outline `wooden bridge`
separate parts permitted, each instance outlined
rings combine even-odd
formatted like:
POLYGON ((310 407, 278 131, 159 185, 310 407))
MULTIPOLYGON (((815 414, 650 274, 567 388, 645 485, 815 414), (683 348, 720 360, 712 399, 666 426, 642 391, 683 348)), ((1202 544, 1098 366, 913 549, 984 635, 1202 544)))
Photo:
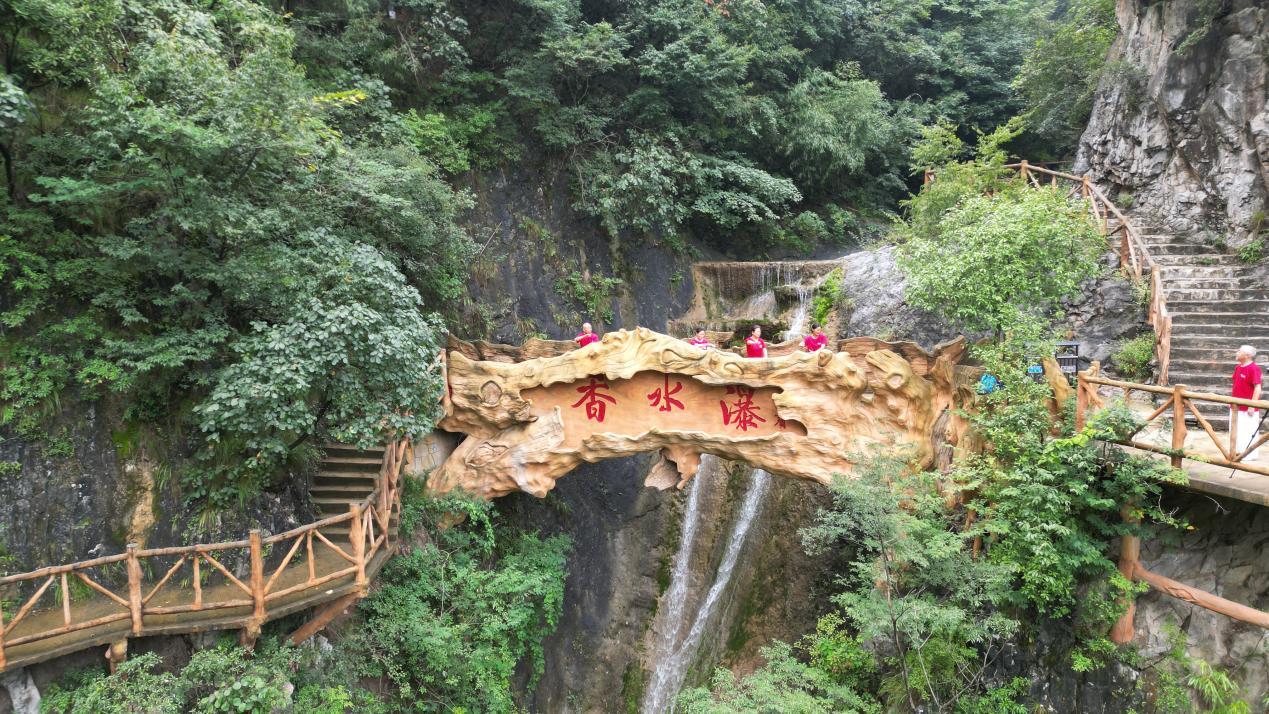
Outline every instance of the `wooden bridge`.
POLYGON ((409 443, 403 440, 387 445, 373 491, 361 501, 350 503, 347 511, 283 533, 266 536, 253 529, 244 540, 144 550, 132 545, 123 553, 0 578, 0 588, 17 590, 25 595, 9 620, 0 608, 0 671, 35 663, 104 643, 112 667, 125 657, 127 640, 134 637, 241 628, 243 644, 253 644, 265 622, 316 606, 326 606, 291 637, 298 642, 310 636, 351 603, 366 594, 369 583, 395 548, 401 472, 410 459, 409 443), (242 563, 237 571, 226 563, 242 563))

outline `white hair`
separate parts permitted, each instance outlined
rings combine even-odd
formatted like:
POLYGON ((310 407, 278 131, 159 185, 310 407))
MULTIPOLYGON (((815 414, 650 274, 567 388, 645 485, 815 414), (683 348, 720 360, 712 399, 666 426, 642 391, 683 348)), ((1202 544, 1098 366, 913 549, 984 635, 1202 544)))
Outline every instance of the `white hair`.
POLYGON ((1257 351, 1255 348, 1249 345, 1243 345, 1238 349, 1238 353, 1247 355, 1249 358, 1253 359, 1256 357, 1257 351))

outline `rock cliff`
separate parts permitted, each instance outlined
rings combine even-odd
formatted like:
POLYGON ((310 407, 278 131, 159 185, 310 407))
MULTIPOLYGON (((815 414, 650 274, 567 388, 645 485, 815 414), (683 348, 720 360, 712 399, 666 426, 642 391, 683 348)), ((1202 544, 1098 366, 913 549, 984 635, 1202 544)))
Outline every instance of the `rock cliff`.
POLYGON ((1165 2, 1118 0, 1116 10, 1121 32, 1111 50, 1106 71, 1095 97, 1091 120, 1079 143, 1075 171, 1090 173, 1122 194, 1131 192, 1133 204, 1159 216, 1173 228, 1185 230, 1209 229, 1234 245, 1245 241, 1258 212, 1263 218, 1269 191, 1269 7, 1259 0, 1172 0, 1165 2))

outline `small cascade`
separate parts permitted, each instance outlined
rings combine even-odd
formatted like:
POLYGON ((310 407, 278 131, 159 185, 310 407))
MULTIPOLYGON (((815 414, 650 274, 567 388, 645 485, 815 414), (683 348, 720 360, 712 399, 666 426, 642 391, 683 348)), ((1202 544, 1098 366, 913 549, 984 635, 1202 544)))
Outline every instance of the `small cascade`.
MULTIPOLYGON (((660 714, 674 709, 674 698, 678 695, 707 628, 728 586, 752 525, 770 487, 771 477, 765 470, 753 470, 740 511, 731 530, 724 555, 709 590, 696 612, 689 629, 683 637, 679 637, 685 623, 685 613, 680 601, 686 595, 691 544, 687 539, 689 534, 694 538, 696 526, 688 526, 689 515, 699 519, 699 509, 692 511, 694 491, 701 481, 699 472, 689 498, 689 513, 685 513, 682 541, 675 562, 670 587, 665 595, 670 598, 666 629, 656 646, 653 660, 655 669, 645 694, 642 710, 643 714, 660 714)), ((705 468, 705 459, 719 460, 715 457, 706 455, 702 459, 701 469, 705 468)))
POLYGON ((796 286, 797 302, 793 312, 787 329, 781 337, 785 341, 805 336, 813 296, 820 281, 817 280, 813 285, 809 286, 801 283, 796 286))

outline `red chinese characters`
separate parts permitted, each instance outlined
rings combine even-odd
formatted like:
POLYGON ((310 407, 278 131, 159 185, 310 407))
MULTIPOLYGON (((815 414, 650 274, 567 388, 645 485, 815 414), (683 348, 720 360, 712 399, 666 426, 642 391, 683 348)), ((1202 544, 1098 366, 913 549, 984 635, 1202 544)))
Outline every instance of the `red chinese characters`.
POLYGON ((681 410, 685 408, 683 402, 672 397, 683 389, 682 383, 676 380, 671 388, 669 374, 664 374, 663 379, 663 386, 646 395, 651 407, 658 407, 658 411, 665 412, 671 412, 676 408, 681 410))
POLYGON ((576 391, 583 395, 570 407, 577 408, 585 405, 585 412, 588 420, 603 422, 605 418, 607 403, 617 404, 617 399, 606 392, 610 389, 606 380, 590 376, 588 384, 577 388, 576 391))
POLYGON ((731 404, 726 400, 720 400, 724 426, 734 425, 736 429, 747 432, 749 428, 757 428, 760 422, 764 424, 767 420, 758 415, 760 408, 753 403, 754 388, 741 386, 730 386, 726 388, 727 395, 733 395, 737 398, 731 404))

